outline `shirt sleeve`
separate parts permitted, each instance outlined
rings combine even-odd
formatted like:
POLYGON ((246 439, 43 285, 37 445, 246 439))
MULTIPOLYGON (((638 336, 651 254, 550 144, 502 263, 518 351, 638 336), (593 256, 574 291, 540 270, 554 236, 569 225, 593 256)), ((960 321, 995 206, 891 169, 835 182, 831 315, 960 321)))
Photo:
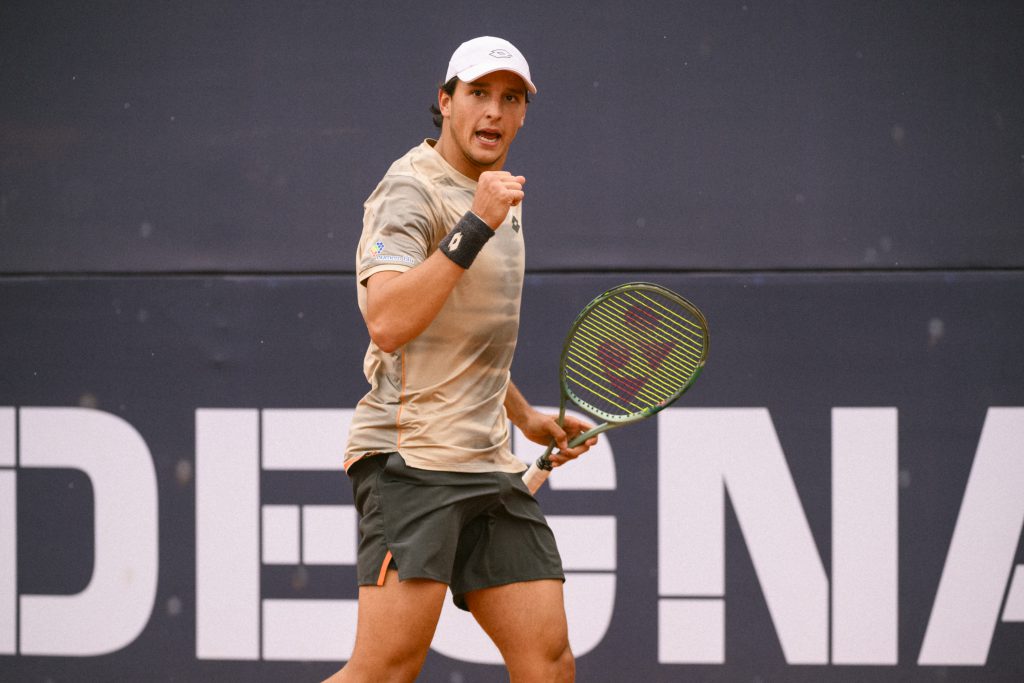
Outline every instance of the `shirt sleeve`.
POLYGON ((358 249, 356 266, 358 280, 362 285, 372 274, 385 270, 405 271, 424 261, 433 250, 435 221, 431 197, 428 191, 418 179, 408 176, 397 175, 385 177, 364 204, 363 230, 358 249))

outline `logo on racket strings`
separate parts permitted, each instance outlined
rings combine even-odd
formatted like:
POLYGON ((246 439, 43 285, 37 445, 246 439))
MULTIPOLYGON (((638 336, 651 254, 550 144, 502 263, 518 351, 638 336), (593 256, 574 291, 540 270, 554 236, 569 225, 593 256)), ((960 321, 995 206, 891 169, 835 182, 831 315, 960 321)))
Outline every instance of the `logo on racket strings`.
POLYGON ((659 329, 661 322, 660 316, 646 307, 635 304, 624 313, 624 321, 626 328, 636 336, 632 340, 632 348, 622 341, 609 339, 600 343, 596 350, 597 359, 605 370, 605 378, 620 400, 632 403, 650 380, 650 374, 632 374, 637 371, 654 373, 677 346, 675 341, 654 341, 650 338, 659 329), (640 359, 634 363, 634 350, 638 350, 640 359))

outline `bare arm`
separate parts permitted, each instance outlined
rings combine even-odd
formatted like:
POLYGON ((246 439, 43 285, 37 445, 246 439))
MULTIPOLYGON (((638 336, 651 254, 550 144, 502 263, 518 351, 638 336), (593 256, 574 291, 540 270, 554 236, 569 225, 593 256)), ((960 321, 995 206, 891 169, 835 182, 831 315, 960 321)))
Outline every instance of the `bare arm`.
MULTIPOLYGON (((438 314, 465 270, 438 250, 420 264, 406 271, 384 271, 376 273, 367 280, 366 323, 371 338, 380 349, 388 353, 393 352, 422 333, 438 314)), ((523 196, 522 185, 526 178, 502 172, 484 172, 480 178, 471 211, 493 229, 501 225, 508 213, 509 207, 519 203, 523 196)))
POLYGON ((550 456, 553 466, 558 466, 581 455, 597 442, 596 436, 573 448, 568 448, 568 441, 594 426, 567 414, 563 426, 559 426, 557 416, 541 413, 532 407, 514 384, 510 380, 504 404, 510 420, 532 441, 547 446, 553 439, 559 449, 550 456))
POLYGON ((420 334, 436 317, 453 289, 465 271, 440 252, 435 252, 422 263, 406 272, 384 271, 372 275, 367 281, 366 322, 368 331, 375 344, 386 353, 391 353, 420 334))

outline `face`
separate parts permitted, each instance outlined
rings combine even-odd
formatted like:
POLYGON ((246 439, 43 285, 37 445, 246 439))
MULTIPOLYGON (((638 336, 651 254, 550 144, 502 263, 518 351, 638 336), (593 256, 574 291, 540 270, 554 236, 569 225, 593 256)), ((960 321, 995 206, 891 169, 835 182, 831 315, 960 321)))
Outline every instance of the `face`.
POLYGON ((454 93, 450 97, 444 90, 439 91, 439 108, 444 118, 441 135, 436 148, 449 163, 466 176, 475 179, 484 171, 501 169, 513 140, 525 121, 527 88, 520 76, 508 71, 499 71, 487 74, 469 84, 457 79, 454 93))

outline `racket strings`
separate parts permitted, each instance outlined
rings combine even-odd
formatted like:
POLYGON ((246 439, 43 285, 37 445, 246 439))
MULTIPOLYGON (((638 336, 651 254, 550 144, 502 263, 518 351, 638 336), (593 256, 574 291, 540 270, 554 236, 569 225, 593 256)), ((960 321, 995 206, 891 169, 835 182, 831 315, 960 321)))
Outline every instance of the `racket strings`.
MULTIPOLYGON (((668 352, 678 350, 680 355, 672 355, 667 359, 678 361, 681 367, 677 378, 685 380, 700 366, 703 360, 705 343, 702 328, 698 327, 694 330, 695 324, 677 311, 672 310, 646 296, 641 302, 643 307, 637 305, 638 300, 633 299, 633 305, 628 307, 619 299, 607 301, 608 306, 600 310, 595 310, 595 319, 603 320, 605 331, 621 330, 621 320, 627 321, 626 334, 620 339, 624 343, 633 343, 634 347, 650 359, 659 361, 668 356, 668 352), (672 317, 653 318, 652 314, 655 304, 662 313, 672 317), (646 325, 640 327, 635 321, 641 314, 646 325)), ((670 364, 666 369, 670 374, 675 367, 670 364)))
POLYGON ((660 375, 631 374, 620 368, 602 366, 577 355, 574 359, 583 364, 568 368, 569 372, 568 378, 573 380, 578 387, 585 389, 616 408, 623 414, 640 412, 660 403, 675 394, 679 386, 685 384, 687 380, 677 375, 674 382, 670 382, 660 375))
POLYGON ((631 327, 637 326, 636 320, 641 319, 645 325, 643 329, 644 336, 636 338, 637 344, 653 349, 662 349, 667 345, 678 343, 683 345, 681 350, 691 363, 692 370, 698 368, 704 356, 704 329, 677 310, 670 308, 648 296, 639 299, 632 299, 634 303, 631 307, 626 307, 623 301, 617 299, 608 301, 610 307, 615 309, 628 320, 631 327), (657 311, 663 316, 660 320, 653 316, 657 311))
MULTIPOLYGON (((698 320, 694 320, 691 313, 674 302, 675 306, 668 306, 662 301, 640 292, 627 292, 626 295, 632 298, 643 307, 638 306, 648 318, 660 322, 662 326, 655 325, 652 330, 652 335, 661 336, 661 326, 674 327, 675 338, 685 343, 691 351, 693 360, 697 363, 703 360, 705 353, 706 326, 698 320), (660 320, 656 317, 657 312, 663 316, 660 320)), ((621 301, 613 300, 612 305, 621 305, 621 301)))
POLYGON ((706 349, 706 332, 701 320, 676 301, 647 292, 633 290, 620 292, 597 303, 579 321, 566 350, 565 381, 577 397, 608 417, 625 417, 646 411, 673 399, 693 380, 702 367, 706 349))

